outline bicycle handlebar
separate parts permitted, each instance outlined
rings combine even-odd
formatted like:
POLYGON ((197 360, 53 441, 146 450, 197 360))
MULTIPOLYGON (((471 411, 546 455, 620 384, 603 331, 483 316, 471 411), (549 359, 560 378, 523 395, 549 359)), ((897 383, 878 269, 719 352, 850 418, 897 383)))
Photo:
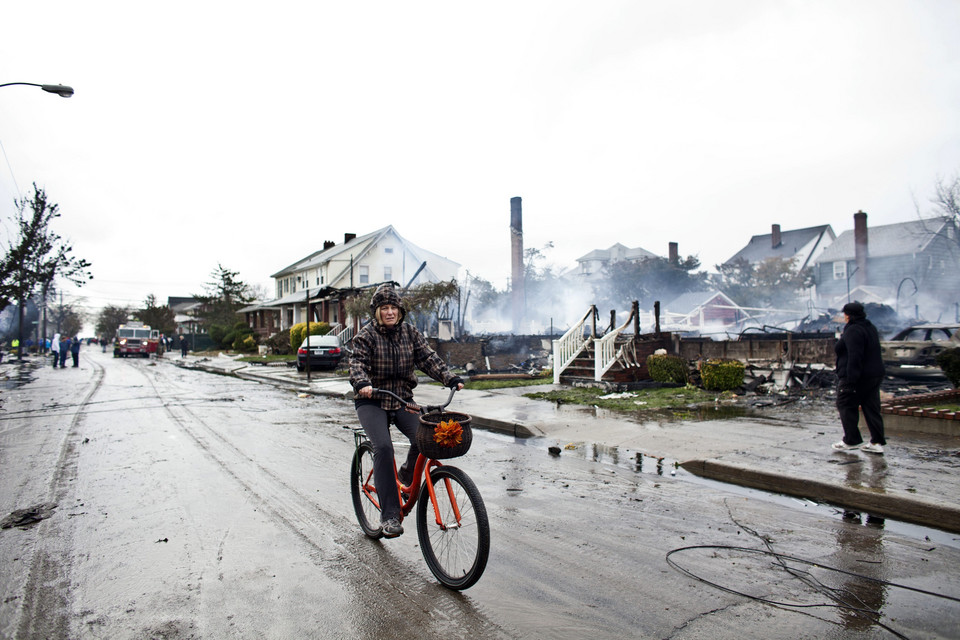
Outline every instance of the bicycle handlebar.
POLYGON ((451 403, 453 396, 457 390, 456 388, 451 388, 447 401, 441 405, 430 405, 422 407, 414 403, 407 402, 407 401, 390 391, 383 389, 373 388, 371 392, 376 393, 385 394, 391 396, 403 404, 409 409, 413 409, 423 413, 429 413, 433 411, 441 411, 451 403))

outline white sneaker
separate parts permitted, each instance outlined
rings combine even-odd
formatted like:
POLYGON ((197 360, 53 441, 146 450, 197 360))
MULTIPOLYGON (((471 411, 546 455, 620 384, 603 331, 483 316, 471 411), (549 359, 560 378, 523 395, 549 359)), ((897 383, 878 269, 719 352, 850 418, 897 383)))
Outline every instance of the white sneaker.
POLYGON ((843 451, 852 450, 856 450, 861 448, 861 444, 851 445, 846 444, 843 440, 833 444, 832 447, 833 449, 843 451))
POLYGON ((882 455, 884 454, 883 446, 879 444, 873 443, 865 444, 861 447, 861 451, 882 455))

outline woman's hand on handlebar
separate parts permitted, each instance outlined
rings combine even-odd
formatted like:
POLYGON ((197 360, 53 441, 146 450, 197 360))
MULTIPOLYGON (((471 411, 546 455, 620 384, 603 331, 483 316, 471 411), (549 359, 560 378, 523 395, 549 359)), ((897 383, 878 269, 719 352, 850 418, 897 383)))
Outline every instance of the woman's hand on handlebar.
POLYGON ((371 398, 373 393, 373 387, 369 385, 361 388, 356 393, 358 397, 365 398, 371 398))

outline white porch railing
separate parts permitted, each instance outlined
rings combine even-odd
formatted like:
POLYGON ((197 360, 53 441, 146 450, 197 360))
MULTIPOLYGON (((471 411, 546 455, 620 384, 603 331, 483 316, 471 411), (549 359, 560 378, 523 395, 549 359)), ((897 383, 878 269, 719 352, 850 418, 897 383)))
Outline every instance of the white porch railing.
POLYGON ((594 380, 600 382, 602 379, 603 374, 607 372, 617 360, 620 356, 616 346, 616 339, 631 323, 636 312, 636 307, 623 324, 609 332, 595 342, 595 363, 594 380))
POLYGON ((554 384, 559 383, 561 373, 573 362, 589 341, 595 337, 596 331, 595 327, 596 307, 592 305, 585 315, 560 338, 553 341, 554 384), (588 319, 595 320, 589 338, 584 337, 584 326, 588 319))
POLYGON ((336 332, 336 336, 339 338, 341 345, 345 346, 352 340, 355 335, 355 331, 352 324, 351 324, 343 327, 343 328, 336 332))

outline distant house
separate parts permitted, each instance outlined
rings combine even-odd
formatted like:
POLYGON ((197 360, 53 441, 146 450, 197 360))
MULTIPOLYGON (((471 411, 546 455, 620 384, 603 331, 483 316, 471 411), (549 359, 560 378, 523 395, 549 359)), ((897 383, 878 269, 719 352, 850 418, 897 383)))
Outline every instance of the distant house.
POLYGON ((348 322, 344 301, 359 291, 383 282, 397 282, 401 287, 413 286, 420 283, 448 281, 455 278, 459 269, 459 264, 415 245, 401 236, 392 225, 362 236, 346 233, 342 244, 325 240, 323 247, 273 274, 276 298, 271 301, 249 306, 243 310, 249 325, 259 333, 267 335, 306 320, 309 294, 310 321, 344 325, 348 322))
POLYGON ((843 233, 815 261, 815 276, 821 305, 835 308, 850 299, 857 299, 854 292, 869 292, 874 301, 881 298, 891 307, 907 303, 926 306, 933 315, 960 302, 960 247, 956 220, 949 217, 921 219, 867 228, 867 213, 859 212, 854 215, 854 229, 843 233))
POLYGON ((723 264, 729 265, 742 260, 754 266, 769 258, 794 259, 798 270, 813 266, 815 261, 837 237, 829 224, 793 230, 782 231, 779 224, 772 224, 771 233, 751 236, 749 243, 723 264))
POLYGON ((579 267, 574 275, 578 278, 589 280, 594 280, 602 277, 604 268, 611 264, 621 261, 640 262, 645 259, 658 257, 656 255, 640 247, 629 248, 617 242, 607 249, 596 249, 577 259, 579 267))
POLYGON ((731 327, 739 325, 749 318, 749 314, 722 292, 715 290, 684 293, 662 306, 663 323, 668 327, 698 329, 703 329, 709 327, 731 327))
POLYGON ((169 296, 167 299, 167 304, 174 314, 174 320, 177 332, 193 334, 202 329, 202 322, 199 315, 203 308, 203 303, 192 296, 188 297, 179 296, 169 296))

